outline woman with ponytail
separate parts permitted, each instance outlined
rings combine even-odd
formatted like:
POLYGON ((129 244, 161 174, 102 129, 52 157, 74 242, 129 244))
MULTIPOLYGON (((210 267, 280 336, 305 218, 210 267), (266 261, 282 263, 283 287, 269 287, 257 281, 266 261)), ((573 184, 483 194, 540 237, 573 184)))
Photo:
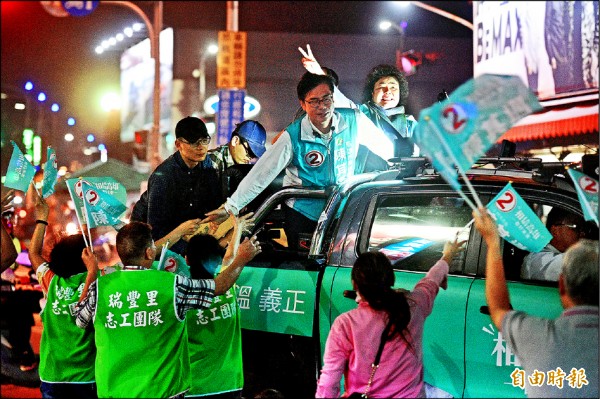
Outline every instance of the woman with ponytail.
POLYGON ((379 252, 368 252, 360 255, 354 265, 351 276, 354 289, 357 293, 357 308, 342 314, 336 318, 327 339, 324 357, 324 364, 317 387, 316 398, 340 397, 340 377, 344 376, 344 398, 353 392, 362 394, 368 389, 369 397, 398 398, 424 397, 422 349, 422 338, 425 319, 431 313, 435 299, 440 287, 446 289, 450 261, 465 242, 446 242, 442 257, 416 285, 412 291, 392 289, 395 279, 394 269, 386 256, 379 252), (376 357, 383 333, 389 323, 389 328, 378 367, 369 386, 373 362, 376 357))

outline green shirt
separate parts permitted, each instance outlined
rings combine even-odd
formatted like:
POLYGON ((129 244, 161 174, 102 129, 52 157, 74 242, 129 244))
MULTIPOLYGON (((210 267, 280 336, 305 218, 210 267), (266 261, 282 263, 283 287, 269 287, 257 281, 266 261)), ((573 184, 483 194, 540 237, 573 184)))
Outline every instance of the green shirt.
POLYGON ((175 274, 163 271, 147 270, 118 270, 113 273, 97 278, 97 304, 94 324, 96 331, 96 345, 98 349, 96 361, 96 376, 98 397, 166 398, 187 391, 190 386, 188 340, 184 320, 179 319, 176 312, 175 297, 175 274))
POLYGON ((192 386, 186 396, 216 394, 240 390, 244 385, 242 355, 241 328, 240 315, 233 286, 226 294, 214 297, 212 305, 208 309, 189 311, 186 317, 188 332, 190 363, 192 378, 192 386))
POLYGON ((46 307, 39 313, 44 326, 40 343, 40 356, 39 373, 41 381, 49 383, 93 383, 95 379, 95 370, 94 363, 96 356, 96 348, 94 340, 94 330, 90 328, 84 330, 76 326, 74 308, 79 299, 87 276, 87 272, 64 278, 54 275, 51 280, 48 289, 46 307))

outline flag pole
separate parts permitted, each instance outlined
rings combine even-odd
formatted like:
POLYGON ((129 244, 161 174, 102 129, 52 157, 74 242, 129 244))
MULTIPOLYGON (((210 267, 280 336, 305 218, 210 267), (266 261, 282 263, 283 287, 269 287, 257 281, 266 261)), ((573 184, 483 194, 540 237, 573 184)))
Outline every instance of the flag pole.
POLYGON ((34 189, 40 197, 41 199, 42 197, 42 195, 39 190, 36 186, 34 180, 32 180, 30 184, 32 185, 34 189))
MULTIPOLYGON (((90 226, 88 213, 85 204, 86 199, 85 198, 85 193, 83 196, 84 205, 83 209, 84 215, 84 217, 86 221, 86 225, 89 238, 90 246, 90 250, 94 253, 93 247, 93 243, 91 235, 91 231, 90 226)), ((84 229, 81 226, 82 230, 84 229)))
POLYGON ((458 170, 474 198, 479 208, 480 207, 484 207, 482 203, 466 175, 466 174, 462 169, 453 153, 437 128, 428 115, 424 117, 436 135, 446 151, 451 158, 453 162, 456 166, 458 170))
POLYGON ((166 252, 170 242, 170 240, 167 240, 163 245, 162 247, 161 254, 158 265, 157 269, 159 270, 163 270, 163 264, 166 254, 166 252))
MULTIPOLYGON (((86 247, 90 248, 90 245, 87 240, 78 212, 75 212, 82 234, 86 247)), ((69 192, 71 199, 73 202, 75 207, 77 207, 77 203, 75 200, 69 184, 67 184, 67 188, 69 192)), ((82 180, 81 177, 80 180, 82 180)))
POLYGON ((93 253, 94 252, 93 247, 93 242, 91 234, 90 222, 89 217, 86 197, 85 194, 84 184, 85 184, 80 176, 83 207, 84 216, 88 233, 90 245, 90 249, 93 253))

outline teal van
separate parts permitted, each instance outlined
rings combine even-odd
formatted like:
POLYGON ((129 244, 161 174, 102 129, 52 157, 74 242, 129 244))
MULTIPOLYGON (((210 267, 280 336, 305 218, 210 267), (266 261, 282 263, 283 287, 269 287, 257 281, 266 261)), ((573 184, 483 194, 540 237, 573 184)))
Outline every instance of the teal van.
MULTIPOLYGON (((396 288, 412 289, 441 256, 444 243, 458 234, 460 240, 468 240, 465 249, 451 264, 447 290, 440 292, 425 325, 423 346, 425 381, 447 397, 526 397, 524 390, 512 383, 511 373, 520 367, 519 359, 512 353, 490 319, 484 294, 486 246, 471 222, 471 209, 459 195, 427 166, 425 159, 412 158, 408 168, 356 176, 344 186, 332 191, 287 188, 278 190, 256 210, 256 229, 263 251, 244 270, 237 283, 238 302, 242 316, 244 364, 246 375, 245 393, 251 395, 265 388, 276 388, 290 398, 314 398, 326 340, 333 321, 338 315, 355 307, 350 276, 352 266, 358 255, 366 251, 377 250, 386 254, 396 270, 396 288), (287 226, 281 210, 282 203, 289 198, 325 198, 327 204, 315 231, 303 232, 305 251, 288 250, 285 233, 287 226), (409 176, 406 169, 414 171, 409 176)), ((466 174, 483 203, 487 204, 509 181, 542 220, 551 208, 559 207, 581 215, 580 206, 571 180, 542 165, 539 159, 495 158, 480 163, 493 162, 493 168, 473 168, 466 174)), ((562 312, 556 282, 524 280, 520 278, 520 267, 526 252, 503 241, 503 258, 513 308, 546 318, 556 318, 562 312)), ((597 226, 589 226, 589 236, 598 239, 597 226)), ((556 171, 564 171, 563 164, 556 171)))

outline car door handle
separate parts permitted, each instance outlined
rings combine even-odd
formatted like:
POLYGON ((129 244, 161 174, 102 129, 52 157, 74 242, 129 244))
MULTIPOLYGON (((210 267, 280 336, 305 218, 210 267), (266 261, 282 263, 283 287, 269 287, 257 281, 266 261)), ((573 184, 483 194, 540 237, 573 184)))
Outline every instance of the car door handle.
MULTIPOLYGON (((487 315, 490 315, 489 307, 487 306, 481 306, 480 309, 480 313, 487 315)), ((511 310, 513 310, 512 304, 509 304, 511 310)))

